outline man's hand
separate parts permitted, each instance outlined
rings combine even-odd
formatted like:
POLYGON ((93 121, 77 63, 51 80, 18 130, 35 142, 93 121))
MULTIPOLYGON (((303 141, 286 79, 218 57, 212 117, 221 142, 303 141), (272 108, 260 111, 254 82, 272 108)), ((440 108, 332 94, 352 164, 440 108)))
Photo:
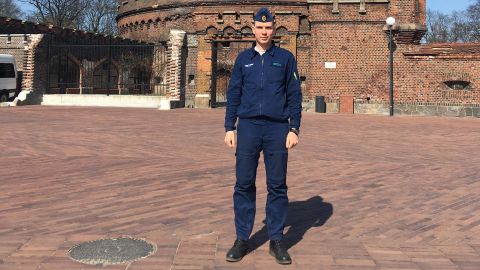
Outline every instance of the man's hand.
POLYGON ((227 146, 231 148, 235 148, 236 146, 235 138, 235 134, 234 131, 227 131, 225 137, 224 141, 227 146))
POLYGON ((299 141, 299 140, 298 136, 294 133, 293 132, 289 132, 287 136, 286 143, 286 147, 287 149, 291 149, 297 145, 299 141))

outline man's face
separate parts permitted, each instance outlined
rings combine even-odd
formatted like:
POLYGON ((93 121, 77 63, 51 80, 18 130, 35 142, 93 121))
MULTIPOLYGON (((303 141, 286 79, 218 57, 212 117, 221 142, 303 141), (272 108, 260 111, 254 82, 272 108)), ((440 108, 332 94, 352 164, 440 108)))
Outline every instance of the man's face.
POLYGON ((254 24, 254 30, 253 30, 256 40, 257 44, 268 46, 269 45, 271 41, 275 31, 274 22, 261 22, 255 21, 254 24))

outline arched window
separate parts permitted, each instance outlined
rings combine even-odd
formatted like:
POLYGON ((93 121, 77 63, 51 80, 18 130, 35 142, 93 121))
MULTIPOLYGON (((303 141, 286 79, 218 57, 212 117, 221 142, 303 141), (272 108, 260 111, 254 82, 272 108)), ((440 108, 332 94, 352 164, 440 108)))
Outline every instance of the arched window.
POLYGON ((246 26, 242 28, 241 31, 242 35, 246 36, 250 36, 253 35, 253 31, 252 30, 249 26, 246 26))
POLYGON ((149 94, 150 92, 150 88, 151 70, 147 67, 143 65, 138 65, 133 68, 129 74, 128 81, 130 86, 132 86, 132 90, 130 88, 131 94, 142 94, 140 95, 149 94))
POLYGON ((224 36, 228 36, 226 35, 230 36, 235 34, 235 29, 229 26, 228 26, 224 28, 223 33, 224 36))
POLYGON ((467 81, 459 80, 452 80, 448 81, 445 81, 444 84, 449 88, 453 90, 469 90, 470 88, 471 83, 467 81))
POLYGON ((79 86, 80 70, 79 66, 66 55, 62 54, 63 55, 57 55, 52 57, 50 61, 50 93, 59 93, 63 94, 67 92, 67 88, 78 88, 79 86))
MULTIPOLYGON (((97 89, 107 89, 108 87, 108 63, 109 62, 105 61, 104 62, 96 67, 93 73, 93 86, 94 90, 97 89)), ((117 84, 118 76, 117 71, 113 64, 112 63, 110 70, 110 89, 115 89, 117 88, 117 84)))
POLYGON ((206 34, 211 36, 216 35, 218 34, 218 30, 215 27, 211 26, 206 29, 206 34))
POLYGON ((286 28, 282 26, 282 27, 277 28, 276 31, 276 35, 279 36, 284 36, 288 35, 288 31, 287 28, 286 28))

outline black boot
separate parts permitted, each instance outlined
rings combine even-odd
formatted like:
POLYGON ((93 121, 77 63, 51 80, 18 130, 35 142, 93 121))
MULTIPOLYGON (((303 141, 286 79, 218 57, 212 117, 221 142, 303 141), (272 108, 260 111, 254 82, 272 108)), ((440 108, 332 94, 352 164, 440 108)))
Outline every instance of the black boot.
POLYGON ((290 256, 287 251, 282 245, 282 241, 280 240, 271 240, 270 243, 270 247, 269 251, 270 255, 274 256, 276 260, 276 262, 283 265, 287 265, 292 263, 291 257, 290 256))
POLYGON ((237 262, 241 260, 244 256, 248 254, 249 248, 249 246, 248 241, 244 240, 239 240, 237 239, 234 244, 232 248, 227 252, 226 257, 226 261, 231 262, 237 262))

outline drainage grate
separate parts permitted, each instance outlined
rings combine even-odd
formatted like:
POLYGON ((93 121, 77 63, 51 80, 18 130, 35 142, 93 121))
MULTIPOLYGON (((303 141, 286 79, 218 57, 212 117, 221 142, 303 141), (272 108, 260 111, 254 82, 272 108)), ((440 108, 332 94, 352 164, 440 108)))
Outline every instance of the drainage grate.
POLYGON ((81 263, 93 265, 108 265, 121 264, 130 262, 147 257, 156 252, 156 246, 152 243, 143 240, 126 237, 121 237, 121 238, 97 240, 79 244, 73 247, 68 251, 68 255, 74 260, 81 263))

